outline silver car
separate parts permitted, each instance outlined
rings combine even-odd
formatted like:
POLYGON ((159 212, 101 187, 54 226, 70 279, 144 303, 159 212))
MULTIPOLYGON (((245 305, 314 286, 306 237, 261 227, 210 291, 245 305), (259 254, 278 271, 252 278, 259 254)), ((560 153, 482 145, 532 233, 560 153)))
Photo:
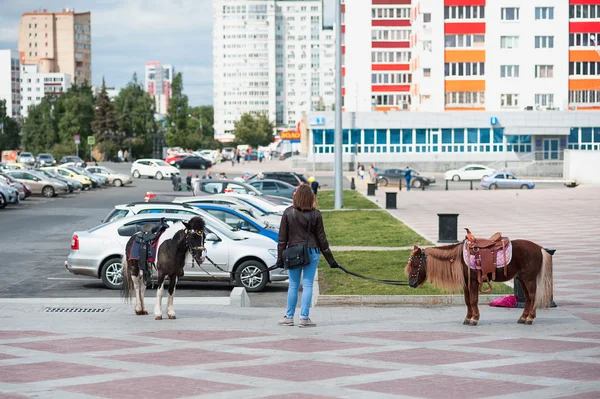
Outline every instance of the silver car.
POLYGON ((35 158, 32 153, 28 152, 21 152, 17 157, 17 163, 22 163, 20 164, 32 166, 36 163, 35 158))
POLYGON ((68 193, 69 190, 67 184, 48 177, 40 173, 34 171, 24 170, 18 171, 15 170, 11 171, 7 171, 6 174, 18 181, 27 185, 34 194, 40 194, 46 197, 53 197, 61 193, 68 193))
MULTIPOLYGON (((197 266, 192 269, 192 260, 189 255, 186 260, 184 280, 205 281, 227 281, 244 287, 249 291, 262 291, 269 281, 283 281, 287 279, 287 271, 276 269, 267 274, 255 274, 256 271, 265 270, 276 262, 277 250, 275 241, 255 236, 243 236, 222 227, 206 218, 207 239, 206 243, 207 255, 222 269, 237 272, 234 274, 221 272, 206 259, 201 268, 197 266)), ((163 217, 170 224, 189 220, 193 215, 158 213, 160 214, 140 214, 120 219, 113 222, 101 225, 86 231, 77 231, 72 235, 71 250, 64 265, 70 273, 102 279, 103 284, 109 289, 119 289, 122 284, 122 270, 121 259, 129 238, 147 224, 155 224, 163 217)), ((174 232, 167 230, 165 234, 174 232)))
POLYGON ((116 172, 106 167, 102 166, 89 166, 85 169, 89 172, 93 174, 103 176, 108 180, 108 184, 111 184, 117 187, 132 183, 132 177, 129 175, 116 172))
POLYGON ((19 196, 18 191, 14 188, 7 185, 1 182, 0 183, 0 209, 4 208, 10 203, 15 204, 19 202, 19 196))

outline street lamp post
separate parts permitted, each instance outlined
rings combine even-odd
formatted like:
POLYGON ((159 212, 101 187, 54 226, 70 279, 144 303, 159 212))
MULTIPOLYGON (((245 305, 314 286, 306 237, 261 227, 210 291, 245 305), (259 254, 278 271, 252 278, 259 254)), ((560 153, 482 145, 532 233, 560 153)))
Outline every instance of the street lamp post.
POLYGON ((334 148, 335 159, 334 168, 334 209, 341 209, 343 204, 343 185, 342 181, 343 177, 342 136, 342 48, 341 9, 341 0, 336 0, 336 32, 335 36, 336 44, 336 78, 335 125, 334 148))

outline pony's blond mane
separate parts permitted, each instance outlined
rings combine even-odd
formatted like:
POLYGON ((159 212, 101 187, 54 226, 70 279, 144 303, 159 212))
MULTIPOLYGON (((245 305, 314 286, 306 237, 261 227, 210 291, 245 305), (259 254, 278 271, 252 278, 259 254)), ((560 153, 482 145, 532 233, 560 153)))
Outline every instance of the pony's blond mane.
POLYGON ((433 285, 443 290, 454 292, 464 289, 465 282, 462 258, 462 243, 439 247, 434 247, 423 249, 427 257, 427 277, 429 282, 433 285))

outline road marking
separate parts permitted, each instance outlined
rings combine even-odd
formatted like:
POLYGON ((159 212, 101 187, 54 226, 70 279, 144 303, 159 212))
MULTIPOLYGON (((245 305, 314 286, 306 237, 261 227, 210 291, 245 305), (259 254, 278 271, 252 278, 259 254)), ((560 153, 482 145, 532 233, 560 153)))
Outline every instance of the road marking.
POLYGON ((47 278, 47 280, 51 280, 66 281, 91 281, 90 279, 84 278, 61 278, 49 277, 51 278, 47 278))

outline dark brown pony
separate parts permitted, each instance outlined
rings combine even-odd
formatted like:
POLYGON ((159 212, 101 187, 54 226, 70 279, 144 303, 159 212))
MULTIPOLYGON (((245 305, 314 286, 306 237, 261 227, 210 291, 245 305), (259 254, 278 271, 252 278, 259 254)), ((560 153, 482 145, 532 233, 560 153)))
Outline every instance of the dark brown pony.
MULTIPOLYGON (((170 320, 176 318, 173 306, 173 297, 178 279, 182 276, 187 254, 191 254, 195 261, 201 265, 204 259, 205 221, 199 216, 195 216, 188 222, 182 221, 184 228, 171 235, 169 231, 172 227, 164 232, 159 241, 156 262, 156 267, 158 283, 157 298, 154 314, 156 320, 162 319, 162 298, 164 294, 165 279, 169 277, 167 315, 170 320), (167 237, 172 235, 172 239, 167 237)), ((123 275, 122 296, 129 301, 134 291, 136 298, 135 311, 136 315, 146 315, 149 313, 144 306, 144 293, 148 282, 145 281, 144 273, 140 270, 137 260, 127 259, 134 241, 133 235, 126 246, 123 263, 123 275)))
MULTIPOLYGON (((467 312, 463 324, 474 326, 478 324, 480 317, 478 306, 478 299, 480 284, 478 278, 478 271, 470 268, 463 260, 463 242, 456 244, 422 249, 415 245, 410 255, 405 271, 409 279, 409 285, 413 288, 417 288, 427 281, 438 288, 449 291, 463 290, 467 312)), ((496 269, 495 282, 504 282, 514 278, 517 273, 526 299, 524 310, 517 323, 532 324, 536 316, 536 308, 549 308, 552 297, 552 257, 550 251, 530 241, 524 240, 512 240, 512 259, 506 268, 502 267, 496 269)), ((492 280, 491 274, 487 277, 492 280)))

